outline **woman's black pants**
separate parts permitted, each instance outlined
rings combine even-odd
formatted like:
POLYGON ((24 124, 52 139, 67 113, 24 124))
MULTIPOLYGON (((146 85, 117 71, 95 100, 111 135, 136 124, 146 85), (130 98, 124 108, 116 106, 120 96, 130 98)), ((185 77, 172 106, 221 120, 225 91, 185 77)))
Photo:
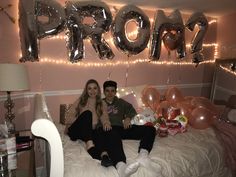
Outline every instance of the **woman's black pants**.
POLYGON ((105 141, 104 136, 101 132, 100 134, 98 129, 93 129, 92 122, 92 112, 87 110, 80 114, 77 118, 68 129, 68 135, 72 141, 75 141, 79 139, 85 142, 85 143, 90 140, 92 140, 95 146, 93 150, 93 155, 90 154, 92 153, 89 153, 93 158, 101 160, 101 153, 105 151, 105 146, 104 148, 105 141))

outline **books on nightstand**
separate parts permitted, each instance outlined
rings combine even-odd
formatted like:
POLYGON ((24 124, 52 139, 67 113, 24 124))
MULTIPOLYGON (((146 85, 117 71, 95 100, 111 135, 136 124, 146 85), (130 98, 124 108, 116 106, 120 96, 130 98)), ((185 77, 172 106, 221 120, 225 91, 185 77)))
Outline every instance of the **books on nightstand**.
POLYGON ((31 149, 32 145, 32 141, 34 141, 29 137, 31 136, 16 136, 16 148, 17 152, 18 152, 31 149))
POLYGON ((6 151, 7 155, 7 164, 8 162, 7 166, 8 170, 12 170, 17 168, 16 155, 16 140, 15 136, 11 136, 13 137, 3 138, 1 138, 0 141, 0 150, 2 151, 6 151))

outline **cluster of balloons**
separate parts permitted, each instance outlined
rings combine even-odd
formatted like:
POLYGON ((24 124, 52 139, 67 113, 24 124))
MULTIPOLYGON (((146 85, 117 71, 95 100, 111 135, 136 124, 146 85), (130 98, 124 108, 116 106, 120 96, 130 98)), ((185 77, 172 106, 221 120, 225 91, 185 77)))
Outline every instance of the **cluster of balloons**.
POLYGON ((218 116, 219 112, 216 106, 208 99, 204 97, 200 97, 186 96, 184 97, 179 89, 175 87, 169 87, 164 94, 165 99, 164 100, 160 100, 160 94, 156 88, 155 87, 147 86, 142 91, 142 102, 144 103, 145 107, 149 107, 150 108, 158 115, 163 115, 163 110, 170 108, 180 109, 180 114, 186 116, 188 119, 191 126, 197 129, 203 129, 207 128, 211 126, 215 118, 218 116))
POLYGON ((198 25, 199 30, 194 37, 191 44, 191 51, 194 57, 194 62, 200 62, 204 58, 201 52, 203 39, 207 29, 208 25, 207 19, 203 14, 198 12, 193 14, 184 25, 180 12, 176 10, 167 17, 163 11, 159 9, 156 13, 152 31, 152 35, 150 27, 150 21, 147 15, 139 8, 133 5, 127 5, 121 8, 116 15, 113 22, 112 13, 107 5, 100 1, 67 1, 64 8, 56 0, 19 0, 19 22, 21 47, 22 55, 21 62, 30 61, 38 61, 39 57, 39 40, 57 34, 66 29, 66 45, 70 62, 78 62, 84 58, 84 39, 89 39, 94 49, 97 53, 100 59, 112 59, 114 54, 110 46, 105 40, 103 36, 111 29, 114 43, 119 50, 129 56, 136 55, 144 50, 147 46, 151 35, 151 44, 149 54, 149 58, 153 60, 159 60, 161 51, 161 42, 164 41, 165 47, 169 50, 176 50, 179 59, 186 56, 185 35, 185 27, 193 32, 195 25, 198 25), (138 32, 136 39, 130 39, 126 33, 126 26, 131 21, 136 21, 138 32), (84 23, 84 19, 88 17, 92 18, 93 22, 88 24, 84 23))

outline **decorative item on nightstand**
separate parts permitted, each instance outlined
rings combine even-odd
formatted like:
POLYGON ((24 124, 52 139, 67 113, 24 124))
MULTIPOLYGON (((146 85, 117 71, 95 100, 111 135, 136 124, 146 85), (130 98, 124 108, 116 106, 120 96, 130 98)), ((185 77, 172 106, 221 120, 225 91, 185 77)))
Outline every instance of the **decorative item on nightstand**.
POLYGON ((31 136, 16 136, 16 151, 19 152, 26 150, 30 150, 31 147, 32 149, 32 145, 33 139, 29 137, 31 136))
POLYGON ((72 105, 73 104, 60 104, 60 123, 64 125, 66 124, 66 120, 67 116, 66 118, 66 112, 68 112, 72 105))
POLYGON ((29 88, 28 80, 28 76, 26 68, 23 64, 17 64, 1 63, 0 66, 0 91, 6 91, 7 93, 7 99, 4 104, 4 105, 7 110, 6 114, 5 115, 5 122, 8 128, 9 133, 14 133, 15 131, 15 126, 13 122, 12 121, 15 117, 14 113, 12 111, 13 106, 14 108, 14 103, 12 100, 10 95, 12 91, 21 91, 28 90, 29 88))

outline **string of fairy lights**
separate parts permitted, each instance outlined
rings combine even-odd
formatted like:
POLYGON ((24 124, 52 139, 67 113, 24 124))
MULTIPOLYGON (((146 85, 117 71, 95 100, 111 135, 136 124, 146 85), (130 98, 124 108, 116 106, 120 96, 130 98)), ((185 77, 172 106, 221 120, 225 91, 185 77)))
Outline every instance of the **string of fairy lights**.
POLYGON ((234 71, 233 71, 227 67, 220 65, 220 68, 226 72, 227 72, 235 76, 236 76, 236 72, 234 71))
MULTIPOLYGON (((124 61, 103 60, 102 62, 82 62, 72 63, 66 59, 64 58, 59 58, 55 59, 47 57, 44 57, 39 59, 40 64, 41 63, 48 63, 62 65, 74 66, 83 67, 105 67, 123 65, 128 66, 143 63, 148 63, 156 65, 196 65, 196 64, 190 61, 182 61, 184 60, 178 61, 152 61, 149 59, 139 59, 124 61)), ((217 43, 210 43, 208 44, 204 43, 202 47, 207 48, 213 47, 214 49, 214 58, 211 60, 204 61, 199 64, 201 64, 214 63, 216 58, 218 57, 218 49, 219 47, 217 43)), ((46 39, 53 40, 66 40, 67 36, 62 34, 59 34, 46 39)), ((127 36, 130 37, 137 35, 137 31, 133 31, 128 33, 127 36)), ((112 37, 106 39, 106 43, 107 42, 114 46, 113 40, 112 37)), ((226 70, 226 71, 236 75, 236 72, 233 71, 225 67, 222 67, 222 69, 226 70)), ((208 22, 209 25, 216 23, 217 23, 217 19, 213 19, 208 22)), ((153 23, 155 19, 151 18, 150 17, 150 22, 153 23)), ((191 44, 186 44, 186 47, 189 48, 191 47, 191 44)), ((149 43, 147 47, 148 49, 150 44, 149 43)), ((84 40, 88 42, 90 41, 88 40, 84 40)), ((162 48, 164 44, 162 42, 162 48)))
MULTIPOLYGON (((66 58, 58 58, 56 59, 48 57, 43 57, 39 59, 40 64, 41 63, 49 63, 54 64, 71 66, 86 67, 105 67, 109 66, 128 65, 132 65, 142 63, 147 63, 158 65, 196 65, 196 64, 189 61, 189 62, 181 60, 182 61, 152 61, 149 59, 137 59, 133 60, 125 61, 104 60, 96 62, 82 62, 72 63, 66 58)), ((213 60, 200 62, 200 64, 210 63, 214 63, 215 58, 216 59, 218 55, 218 44, 216 43, 212 43, 210 44, 203 44, 203 47, 213 47, 214 49, 214 56, 213 60)), ((58 34, 46 39, 47 40, 66 40, 67 36, 63 34, 58 34)), ((112 12, 114 16, 118 11, 118 9, 123 5, 117 4, 108 4, 111 8, 111 12, 112 12)), ((209 25, 217 23, 217 19, 212 19, 208 21, 209 25)), ((106 39, 106 41, 114 46, 113 40, 112 37, 106 39)), ((137 35, 137 31, 132 31, 134 32, 128 32, 130 33, 126 35, 129 37, 130 36, 137 35)), ((154 18, 149 17, 150 23, 154 23, 154 18)), ((151 9, 146 9, 152 13, 156 11, 152 9, 151 9)), ((186 44, 186 47, 189 48, 191 47, 191 44, 186 44)), ((21 58, 21 54, 19 54, 19 58, 21 58)), ((146 46, 149 47, 149 46, 150 45, 146 46)), ((84 40, 87 41, 89 40, 84 40)), ((163 48, 163 43, 162 46, 163 48)))
MULTIPOLYGON (((63 58, 60 59, 60 58, 55 59, 47 57, 45 57, 40 59, 40 62, 44 63, 59 64, 67 65, 71 66, 88 67, 105 67, 109 66, 128 65, 132 65, 140 63, 146 63, 148 62, 152 64, 161 65, 196 65, 196 64, 189 61, 171 61, 153 61, 149 59, 138 59, 126 61, 120 61, 102 60, 102 62, 83 62, 71 63, 70 61, 66 60, 63 58)), ((214 59, 212 60, 204 61, 199 64, 212 63, 214 63, 218 55, 218 44, 214 43, 210 44, 203 44, 203 47, 214 47, 214 59)), ((190 48, 190 46, 192 44, 188 44, 185 46, 190 48)))
MULTIPOLYGON (((106 60, 102 62, 82 62, 72 63, 69 61, 65 61, 64 57, 60 59, 60 58, 55 59, 47 57, 45 57, 40 59, 40 62, 45 63, 60 64, 73 66, 86 67, 105 67, 109 66, 126 65, 133 65, 139 63, 146 63, 148 62, 152 64, 159 65, 196 65, 196 64, 189 61, 190 62, 180 61, 175 62, 173 61, 152 61, 149 59, 138 59, 127 61, 116 61, 106 60)), ((203 44, 203 47, 213 47, 214 49, 214 59, 217 58, 218 54, 218 44, 216 43, 212 43, 208 44, 203 44)), ((53 36, 50 38, 47 39, 51 40, 66 40, 67 36, 66 35, 58 34, 60 35, 53 36)), ((132 36, 137 35, 137 31, 132 31, 134 32, 130 32, 126 35, 129 37, 132 36)), ((106 38, 106 41, 114 46, 114 45, 112 37, 108 38, 106 38)), ((201 62, 201 64, 210 63, 214 63, 214 60, 209 60, 211 61, 205 61, 201 62)), ((209 24, 213 24, 217 22, 215 19, 209 21, 209 24)), ((186 47, 189 48, 191 47, 191 44, 186 44, 186 47)), ((152 18, 150 18, 150 21, 152 22, 155 20, 152 18)), ((162 49, 164 45, 162 42, 162 49)), ((89 42, 88 38, 86 41, 87 42, 89 42)), ((149 48, 149 45, 146 47, 149 48)))
MULTIPOLYGON (((50 59, 46 57, 41 59, 40 58, 40 62, 47 63, 68 65, 72 66, 89 67, 105 67, 123 65, 132 65, 140 63, 149 63, 157 65, 196 65, 196 64, 191 62, 187 62, 181 61, 182 62, 166 61, 150 61, 150 59, 137 59, 130 61, 113 61, 115 62, 108 61, 100 63, 98 62, 83 62, 71 63, 70 61, 66 61, 62 59, 56 59, 58 60, 52 59, 50 59)), ((210 60, 208 61, 204 61, 199 64, 213 63, 216 61, 214 60, 210 60)))

